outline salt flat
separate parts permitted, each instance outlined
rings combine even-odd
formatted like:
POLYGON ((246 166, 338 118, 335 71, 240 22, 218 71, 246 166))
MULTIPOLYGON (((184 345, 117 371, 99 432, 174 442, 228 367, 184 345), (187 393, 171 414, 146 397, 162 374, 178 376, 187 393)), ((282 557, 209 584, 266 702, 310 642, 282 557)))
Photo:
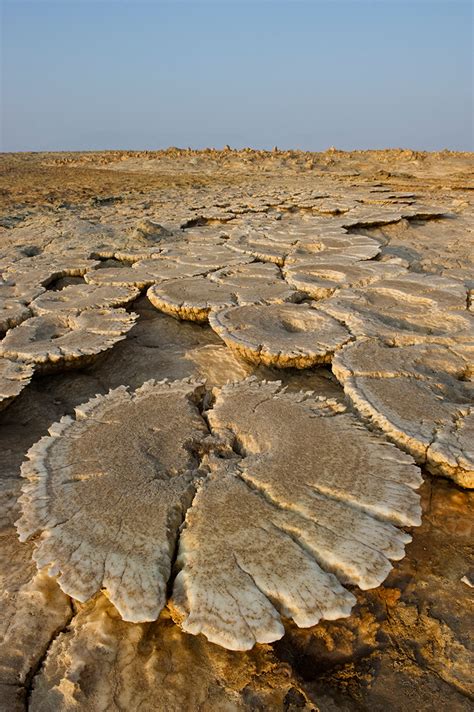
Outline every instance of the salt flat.
POLYGON ((473 353, 474 224, 472 154, 380 151, 306 153, 295 151, 169 151, 1 155, 0 286, 0 484, 2 503, 0 710, 6 710, 287 710, 430 709, 441 695, 447 709, 469 710, 472 687, 468 620, 473 574, 469 564, 474 476, 473 353))

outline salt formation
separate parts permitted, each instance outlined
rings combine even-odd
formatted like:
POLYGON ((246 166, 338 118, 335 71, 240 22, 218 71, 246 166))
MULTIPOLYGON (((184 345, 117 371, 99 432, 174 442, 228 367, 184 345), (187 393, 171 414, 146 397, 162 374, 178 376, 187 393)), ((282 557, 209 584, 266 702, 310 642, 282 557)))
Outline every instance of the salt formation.
POLYGON ((126 621, 156 620, 166 601, 166 590, 177 533, 186 509, 191 503, 198 463, 193 450, 208 432, 194 401, 199 393, 199 385, 186 381, 154 383, 150 380, 132 394, 123 385, 104 396, 97 396, 75 410, 75 418, 65 416, 50 428, 49 435, 42 438, 28 451, 28 461, 23 465, 22 474, 28 481, 24 486, 21 500, 23 515, 16 525, 22 542, 37 534, 35 558, 38 568, 47 567, 50 575, 56 576, 63 591, 82 602, 103 589, 126 621))
POLYGON ((29 702, 31 712, 94 710, 98 712, 141 709, 150 712, 243 712, 250 709, 295 712, 315 712, 314 705, 307 701, 295 676, 286 664, 280 662, 269 646, 260 646, 248 653, 234 653, 210 644, 201 636, 182 635, 165 609, 156 625, 131 625, 122 621, 106 597, 98 597, 79 610, 65 631, 53 641, 45 663, 38 672, 29 702), (287 705, 294 694, 298 700, 297 707, 287 705))
POLYGON ((278 273, 262 269, 262 265, 249 264, 217 271, 207 277, 203 276, 171 280, 152 286, 147 293, 150 302, 158 309, 177 318, 205 323, 211 310, 239 304, 276 303, 295 301, 300 298, 299 293, 282 280, 278 273))
POLYGON ((132 264, 141 260, 157 258, 161 255, 161 248, 147 248, 134 248, 115 250, 111 253, 109 258, 113 258, 117 260, 132 264))
POLYGON ((137 315, 128 313, 123 309, 89 309, 77 315, 65 313, 47 314, 27 319, 18 326, 8 331, 5 337, 0 343, 0 357, 5 357, 34 364, 37 371, 45 372, 72 367, 82 367, 89 364, 101 353, 113 347, 116 343, 125 338, 127 333, 135 323, 137 315))
POLYGON ((203 632, 209 640, 234 650, 249 649, 257 642, 270 642, 284 634, 280 614, 292 618, 301 627, 348 615, 356 599, 342 584, 351 583, 367 589, 379 585, 391 570, 390 560, 401 559, 410 537, 396 527, 417 525, 420 520, 419 498, 414 491, 422 480, 411 459, 361 426, 340 404, 305 393, 288 394, 276 383, 247 380, 223 387, 207 417, 214 434, 212 438, 196 405, 203 389, 189 380, 145 384, 132 394, 122 386, 77 408, 75 419, 65 415, 29 452, 21 474, 27 479, 21 499, 23 515, 16 525, 22 541, 35 537, 35 562, 56 576, 63 591, 83 602, 103 589, 126 621, 155 620, 163 608, 174 548, 184 518, 178 556, 179 573, 173 587, 173 610, 183 629, 195 634, 203 632))
POLYGON ((151 287, 147 292, 148 299, 156 308, 165 313, 180 319, 195 321, 203 323, 207 321, 209 312, 212 308, 218 308, 237 303, 235 295, 218 283, 212 282, 204 277, 194 277, 192 278, 174 279, 151 287))
POLYGON ((281 274, 279 268, 275 265, 270 263, 254 262, 250 263, 228 266, 215 271, 209 274, 209 278, 213 281, 224 283, 238 284, 242 287, 253 287, 256 280, 276 281, 281 280, 281 274))
POLYGON ((421 476, 411 459, 361 426, 356 419, 335 402, 303 393, 289 394, 281 390, 278 382, 258 382, 252 379, 223 387, 207 417, 213 432, 237 454, 227 459, 210 459, 210 475, 201 482, 180 538, 177 562, 180 570, 173 587, 173 602, 184 630, 194 634, 203 633, 209 640, 232 649, 246 650, 258 642, 270 642, 284 635, 280 615, 292 618, 300 627, 312 626, 323 618, 332 619, 348 615, 356 599, 339 582, 356 584, 365 589, 380 585, 391 569, 390 559, 401 559, 409 536, 395 527, 420 524, 419 496, 413 491, 421 484, 421 476))
POLYGON ((45 253, 28 258, 24 258, 13 263, 11 267, 6 270, 5 277, 25 286, 39 286, 46 287, 57 279, 68 277, 83 277, 88 270, 93 270, 98 266, 99 262, 91 259, 87 256, 82 255, 72 252, 61 255, 45 253))
POLYGON ((376 240, 365 236, 348 234, 341 230, 327 229, 322 233, 309 241, 299 240, 286 256, 285 265, 310 263, 321 260, 325 261, 332 260, 339 264, 341 260, 348 263, 364 260, 369 260, 377 256, 380 252, 380 245, 376 240))
POLYGON ((464 380, 472 376, 472 349, 448 347, 436 344, 389 347, 374 339, 363 339, 349 345, 337 354, 333 363, 333 370, 356 409, 387 434, 392 441, 411 454, 419 462, 425 464, 432 473, 445 475, 464 487, 474 488, 474 419, 472 383, 464 380))
POLYGON ((443 217, 447 212, 441 208, 417 204, 415 205, 393 205, 391 211, 386 207, 375 209, 368 205, 360 205, 343 217, 341 223, 345 228, 356 227, 374 227, 386 225, 400 221, 404 219, 431 219, 443 217))
POLYGON ((251 261, 251 257, 237 255, 229 249, 217 245, 178 243, 176 245, 168 247, 160 259, 148 259, 137 262, 132 266, 136 269, 144 270, 155 278, 155 282, 185 277, 200 276, 227 266, 247 263, 251 261))
POLYGON ((278 304, 274 305, 251 305, 234 307, 210 313, 209 318, 210 325, 228 346, 245 359, 253 363, 260 363, 268 366, 306 368, 319 363, 327 363, 331 361, 333 353, 351 338, 347 329, 334 319, 306 304, 278 304))
POLYGON ((31 315, 31 310, 27 307, 29 303, 43 292, 45 288, 40 285, 33 286, 28 284, 18 284, 12 279, 5 280, 0 278, 0 333, 8 330, 19 324, 31 315))
POLYGON ((381 262, 360 262, 347 264, 328 257, 326 262, 307 263, 292 265, 284 269, 284 275, 289 284, 295 288, 305 292, 314 299, 322 299, 329 296, 339 289, 346 287, 361 287, 386 278, 394 277, 405 270, 398 265, 381 262))
POLYGON ((5 298, 6 299, 0 297, 0 333, 4 332, 16 326, 26 319, 31 316, 31 312, 26 305, 17 300, 5 298))
POLYGON ((131 303, 139 296, 140 292, 138 288, 129 286, 97 285, 87 283, 70 285, 58 291, 49 291, 35 299, 31 304, 31 311, 36 315, 63 313, 76 314, 89 309, 123 307, 131 303))
POLYGON ((2 350, 17 343, 18 359, 0 358, 0 409, 32 381, 0 415, 2 530, 0 708, 15 711, 148 710, 313 710, 342 702, 349 707, 422 709, 430 696, 462 709, 472 680, 467 666, 468 496, 448 478, 472 486, 472 213, 467 156, 452 153, 165 151, 3 156, 8 175, 0 248, 0 341, 2 350), (124 338, 135 317, 126 315, 102 332, 108 310, 126 305, 150 286, 150 293, 184 299, 181 322, 156 310, 146 297, 136 301, 140 319, 128 337, 94 363, 95 353, 82 353, 97 338, 103 348, 124 338), (438 476, 424 479, 426 515, 405 558, 406 526, 420 522, 416 488, 421 480, 411 458, 438 476), (422 206, 438 193, 448 217, 428 223, 416 219, 441 213, 422 206), (18 518, 18 495, 23 482, 23 534, 30 538, 21 544, 12 523, 18 518), (43 378, 40 371, 85 365, 84 371, 43 378), (50 436, 32 449, 21 479, 19 465, 53 420, 50 436), (196 379, 140 388, 149 379, 196 379), (77 604, 60 590, 93 597, 77 604), (330 367, 311 368, 332 359, 345 395, 330 367), (279 646, 253 645, 288 634, 279 646), (262 381, 276 378, 276 365, 285 388, 262 381), (95 393, 128 386, 86 403, 95 393), (398 191, 415 184, 418 195, 398 191))
POLYGON ((250 261, 248 258, 237 254, 229 248, 226 244, 204 243, 198 241, 193 242, 179 242, 170 245, 164 249, 164 256, 174 260, 180 264, 198 267, 208 271, 236 264, 241 264, 250 261))
POLYGON ((133 266, 134 269, 143 271, 152 276, 154 282, 160 282, 175 279, 185 278, 203 275, 213 268, 205 264, 183 264, 171 259, 162 258, 160 259, 149 259, 136 262, 133 266))
POLYGON ((354 336, 374 336, 396 345, 428 342, 443 343, 461 343, 472 339, 473 317, 466 309, 466 289, 461 282, 435 275, 408 273, 392 279, 382 280, 362 289, 346 289, 338 291, 328 299, 319 303, 319 308, 345 324, 354 336))
POLYGON ((84 278, 85 282, 89 284, 134 287, 142 290, 148 287, 155 282, 156 278, 152 275, 143 269, 134 269, 138 263, 136 263, 130 267, 106 267, 85 273, 84 278))
POLYGON ((33 367, 29 364, 25 364, 20 362, 16 362, 6 358, 0 358, 0 410, 3 410, 29 383, 33 374, 33 367))
POLYGON ((295 241, 287 239, 286 241, 273 241, 269 240, 264 237, 258 238, 258 236, 254 238, 242 238, 229 241, 229 247, 234 250, 248 255, 254 258, 267 262, 274 263, 283 267, 287 255, 290 251, 295 241))
POLYGON ((224 286, 236 295, 239 304, 269 304, 298 301, 302 296, 282 278, 279 268, 271 263, 265 263, 251 262, 253 263, 228 267, 208 274, 209 279, 224 286))
POLYGON ((298 223, 294 228, 286 223, 284 227, 276 227, 277 223, 267 221, 266 226, 260 227, 251 225, 245 230, 236 227, 230 234, 228 245, 231 249, 247 254, 266 262, 272 262, 282 266, 293 263, 301 263, 317 261, 322 257, 338 261, 341 259, 348 262, 372 259, 380 252, 380 245, 376 240, 365 236, 348 234, 343 227, 323 222, 298 223))

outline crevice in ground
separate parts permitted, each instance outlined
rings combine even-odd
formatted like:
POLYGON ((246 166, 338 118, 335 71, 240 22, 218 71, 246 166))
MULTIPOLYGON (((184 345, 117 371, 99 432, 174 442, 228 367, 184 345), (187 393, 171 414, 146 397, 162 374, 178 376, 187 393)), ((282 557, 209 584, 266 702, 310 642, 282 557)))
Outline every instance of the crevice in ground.
POLYGON ((63 633, 67 632, 76 613, 73 601, 69 596, 68 598, 70 612, 64 624, 53 632, 47 643, 35 664, 31 667, 26 676, 23 686, 25 693, 25 712, 27 712, 30 708, 32 694, 36 677, 39 674, 45 663, 52 646, 57 638, 63 633))

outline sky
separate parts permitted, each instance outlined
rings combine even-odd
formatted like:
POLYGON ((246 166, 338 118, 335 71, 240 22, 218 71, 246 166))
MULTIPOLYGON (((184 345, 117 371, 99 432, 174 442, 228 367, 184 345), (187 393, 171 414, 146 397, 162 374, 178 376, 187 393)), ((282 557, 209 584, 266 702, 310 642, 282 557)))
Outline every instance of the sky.
POLYGON ((322 150, 332 146, 345 150, 396 147, 420 150, 473 150, 473 6, 470 1, 452 0, 153 0, 30 0, 1 0, 1 151, 34 151, 120 149, 138 150, 178 147, 241 147, 322 150))

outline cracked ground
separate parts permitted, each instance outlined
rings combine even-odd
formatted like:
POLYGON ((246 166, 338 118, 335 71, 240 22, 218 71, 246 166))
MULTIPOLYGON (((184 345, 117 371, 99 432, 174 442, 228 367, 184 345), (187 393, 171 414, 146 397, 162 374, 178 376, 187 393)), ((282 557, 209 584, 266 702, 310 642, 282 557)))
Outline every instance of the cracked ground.
MULTIPOLYGON (((37 541, 20 542, 13 523, 19 518, 20 470, 29 449, 48 433, 49 427, 95 396, 126 385, 132 392, 148 381, 194 379, 207 385, 199 408, 212 419, 213 389, 254 376, 257 382, 281 380, 290 395, 304 390, 352 409, 329 364, 304 369, 278 368, 249 363, 235 355, 203 319, 180 321, 153 307, 144 292, 127 309, 139 315, 136 323, 124 338, 84 368, 35 375, 0 415, 2 526, 2 656, 0 662, 0 709, 5 710, 232 710, 428 710, 441 698, 447 710, 470 710, 472 702, 469 621, 472 578, 472 493, 422 466, 422 525, 409 530, 413 539, 381 585, 366 591, 350 586, 355 605, 350 616, 301 628, 286 616, 282 639, 244 651, 232 651, 179 629, 173 607, 165 606, 156 622, 128 623, 100 590, 83 604, 63 592, 55 579, 36 567, 33 557, 37 541)), ((97 253, 102 269, 125 269, 116 254, 121 251, 138 258, 162 241, 157 222, 172 237, 181 232, 211 240, 230 230, 252 231, 251 246, 256 260, 288 267, 288 256, 305 229, 302 254, 312 240, 308 221, 317 219, 319 227, 378 242, 374 264, 394 260, 410 273, 436 275, 463 284, 463 310, 472 304, 472 185, 468 156, 461 154, 419 154, 401 151, 315 154, 231 152, 194 154, 172 151, 159 154, 117 153, 2 156, 0 269, 43 255, 63 259, 65 251, 97 253), (269 218, 279 227, 269 252, 265 231, 269 218)), ((232 444, 235 451, 218 460, 228 468, 245 457, 252 444, 241 438, 232 444)), ((67 275, 49 282, 46 294, 83 281, 83 277, 67 275)), ((190 314, 205 314, 207 304, 191 304, 190 314)), ((446 322, 464 318, 455 305, 446 322)), ((208 279, 220 265, 212 264, 200 279, 208 279)), ((153 466, 154 452, 145 452, 144 458, 153 466)), ((466 370, 457 389, 470 380, 466 370)), ((357 241, 357 250, 366 249, 366 242, 357 241)))

